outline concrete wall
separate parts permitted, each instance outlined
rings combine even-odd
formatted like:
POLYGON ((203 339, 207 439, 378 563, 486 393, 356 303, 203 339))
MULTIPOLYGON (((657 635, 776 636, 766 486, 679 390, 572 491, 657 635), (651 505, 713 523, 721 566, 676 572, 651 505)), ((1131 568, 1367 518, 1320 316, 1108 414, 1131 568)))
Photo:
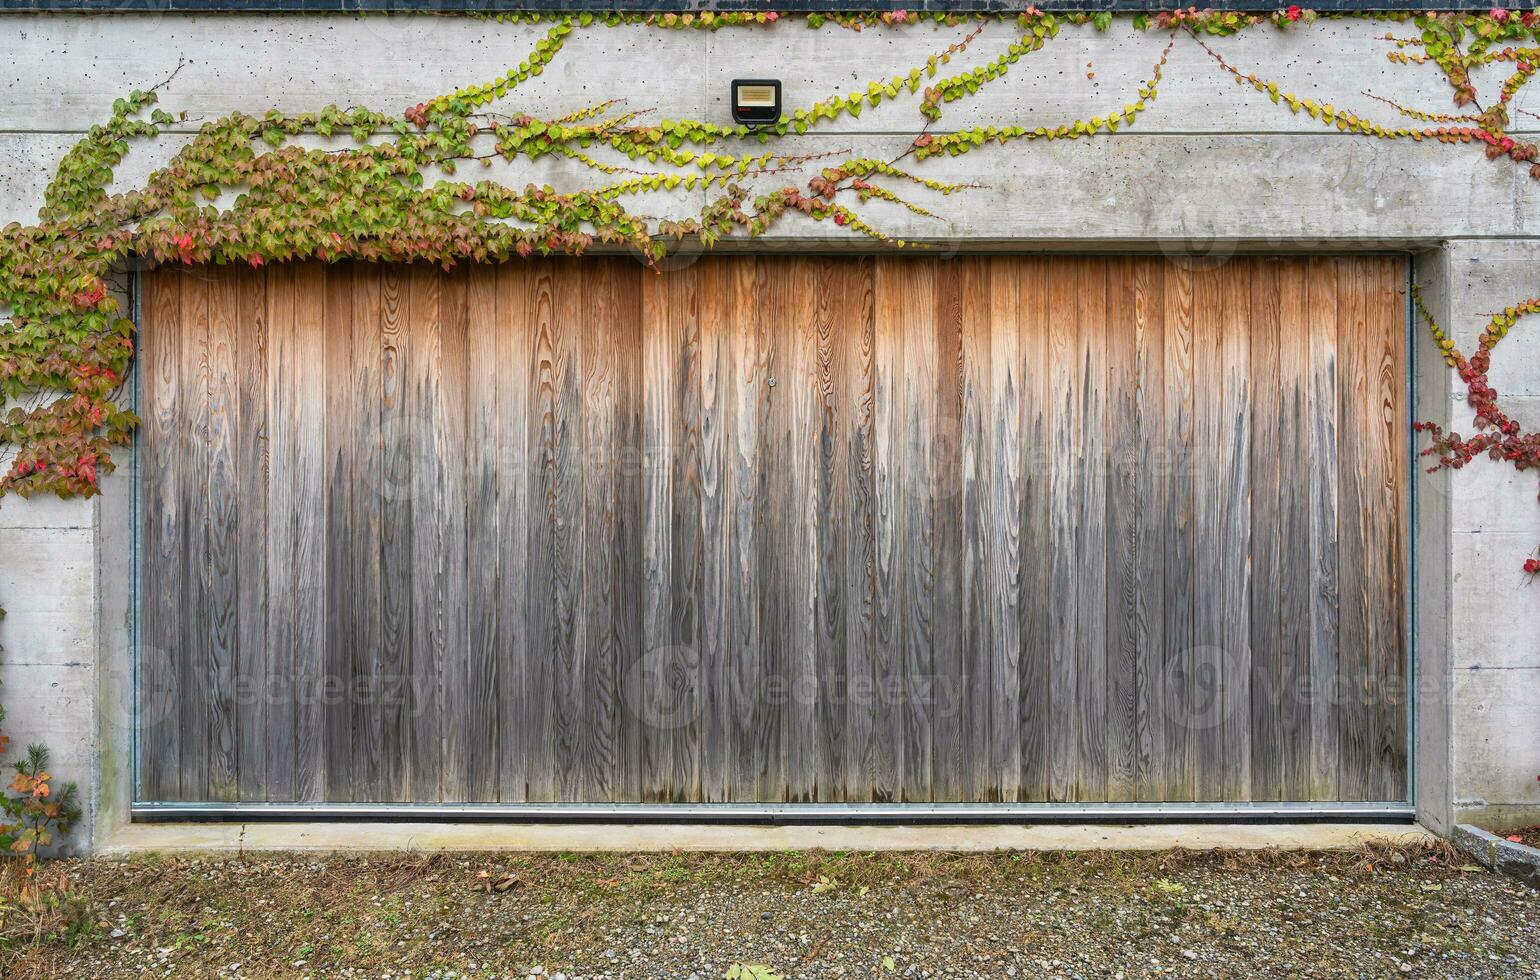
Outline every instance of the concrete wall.
MULTIPOLYGON (((1413 250, 1431 308, 1468 348, 1489 311, 1540 291, 1536 189, 1523 169, 1463 146, 1370 140, 1341 134, 1233 82, 1196 43, 1179 37, 1157 99, 1133 127, 1094 140, 990 146, 923 165, 927 175, 987 185, 944 200, 920 190, 910 196, 946 216, 938 222, 878 203, 865 209, 884 231, 960 247, 1159 249, 1219 257, 1236 248, 1321 249, 1404 247, 1413 250)), ((193 17, 169 15, 5 17, 0 89, 0 221, 33 220, 46 181, 63 152, 127 90, 160 82, 185 62, 161 104, 190 118, 153 147, 135 148, 121 170, 121 187, 139 182, 205 120, 231 111, 306 110, 332 103, 394 109, 498 75, 522 58, 543 29, 448 17, 193 17)), ((1535 479, 1480 463, 1461 473, 1419 477, 1417 484, 1418 801, 1424 821, 1442 832, 1455 819, 1499 821, 1540 818, 1540 643, 1532 629, 1540 599, 1518 568, 1540 541, 1535 479)), ((6 650, 0 671, 14 739, 46 739, 56 750, 59 774, 90 786, 102 839, 120 825, 128 791, 128 480, 117 478, 106 496, 92 503, 0 502, 0 602, 12 611, 0 632, 6 650)), ((791 107, 906 72, 969 31, 934 27, 860 32, 783 23, 773 28, 708 32, 594 27, 575 33, 546 73, 517 90, 504 107, 551 118, 617 95, 661 118, 729 119, 725 102, 731 77, 780 76, 791 107)), ((1385 33, 1409 34, 1405 26, 1344 20, 1281 32, 1269 26, 1211 43, 1239 68, 1389 126, 1406 122, 1364 91, 1432 112, 1453 112, 1449 87, 1434 66, 1391 64, 1385 33)), ((1110 33, 1071 27, 969 100, 945 105, 938 131, 979 124, 1051 125, 1104 113, 1132 101, 1168 39, 1118 21, 1110 33)), ((785 143, 792 151, 897 156, 921 128, 915 97, 906 97, 785 143)), ((1540 425, 1540 329, 1525 323, 1500 349, 1492 379, 1519 418, 1540 425)), ((1419 416, 1469 425, 1461 390, 1419 330, 1415 390, 1419 416)), ((794 217, 760 247, 859 247, 841 228, 794 217)), ((595 175, 568 162, 496 170, 510 180, 593 187, 595 175)), ((1009 24, 993 24, 942 72, 965 70, 995 57, 1015 35, 1009 24)), ((692 214, 705 196, 681 192, 640 206, 660 218, 692 214)), ((807 174, 780 174, 760 182, 760 191, 806 180, 807 174)), ((1477 74, 1479 91, 1494 93, 1501 76, 1477 74)), ((1527 89, 1515 105, 1540 110, 1527 89)))

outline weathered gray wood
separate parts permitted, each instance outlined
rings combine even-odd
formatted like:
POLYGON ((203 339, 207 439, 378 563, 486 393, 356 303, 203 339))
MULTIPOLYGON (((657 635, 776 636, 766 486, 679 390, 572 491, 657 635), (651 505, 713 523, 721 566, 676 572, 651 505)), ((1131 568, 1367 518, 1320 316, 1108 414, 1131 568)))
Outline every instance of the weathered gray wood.
POLYGON ((1218 451, 1221 520, 1222 614, 1221 648, 1223 652, 1221 741, 1224 761, 1219 798, 1234 801, 1251 800, 1251 642, 1250 619, 1252 561, 1250 539, 1251 522, 1250 449, 1251 418, 1250 357, 1250 279, 1256 268, 1255 260, 1229 262, 1221 271, 1221 356, 1223 389, 1218 451))
POLYGON ((433 492, 437 523, 435 530, 440 565, 435 569, 438 604, 433 656, 438 675, 434 709, 440 716, 440 800, 460 801, 468 798, 467 727, 460 719, 468 699, 469 668, 467 586, 467 544, 466 435, 469 268, 462 267, 444 276, 438 362, 433 366, 437 381, 433 405, 434 453, 440 458, 437 473, 440 482, 433 492))
POLYGON ((1372 386, 1370 362, 1374 345, 1370 337, 1364 260, 1354 258, 1338 271, 1340 385, 1338 391, 1339 537, 1340 641, 1338 662, 1339 704, 1339 789, 1344 799, 1362 800, 1371 795, 1370 767, 1374 751, 1373 700, 1377 695, 1372 651, 1377 640, 1368 567, 1370 561, 1368 541, 1372 526, 1371 509, 1378 504, 1370 469, 1371 446, 1367 444, 1372 386))
POLYGON ((873 795, 877 802, 895 802, 902 798, 905 757, 905 670, 902 650, 905 639, 904 571, 906 559, 903 534, 909 507, 903 452, 905 424, 904 406, 909 379, 905 363, 905 342, 910 311, 902 286, 910 268, 903 260, 885 257, 875 260, 875 297, 873 403, 873 458, 875 567, 874 572, 876 667, 877 688, 872 748, 873 795))
POLYGON ((845 332, 860 327, 850 320, 844 281, 848 269, 830 261, 813 264, 813 430, 816 449, 815 487, 813 592, 815 637, 816 714, 813 735, 813 798, 824 802, 844 799, 845 711, 850 708, 845 669, 845 603, 850 592, 845 554, 849 537, 849 469, 845 463, 849 454, 849 428, 844 419, 852 389, 847 371, 845 332))
POLYGON ((1079 348, 1076 354, 1079 368, 1080 476, 1076 524, 1078 566, 1076 570, 1077 649, 1076 732, 1074 795, 1079 800, 1105 800, 1107 776, 1107 534, 1106 523, 1107 467, 1106 399, 1107 391, 1107 262, 1103 258, 1076 259, 1079 270, 1079 348))
POLYGON ((1169 650, 1166 628, 1166 521, 1172 461, 1167 454, 1165 285, 1170 265, 1159 259, 1135 260, 1132 268, 1136 431, 1137 448, 1134 452, 1136 583, 1134 640, 1135 644, 1136 772, 1138 800, 1161 800, 1167 790, 1169 710, 1165 669, 1169 650))
MULTIPOLYGON (((1050 522, 1047 546, 1050 554, 1049 775, 1049 798, 1054 802, 1075 801, 1077 786, 1080 712, 1078 708, 1081 655, 1078 575, 1082 558, 1079 536, 1082 483, 1086 476, 1083 448, 1085 361, 1080 339, 1080 317, 1082 260, 1072 259, 1048 276, 1051 447, 1050 522)), ((1100 554, 1083 560, 1104 560, 1100 554)))
POLYGON ((470 269, 466 297, 466 358, 465 471, 466 507, 465 606, 467 621, 466 695, 462 738, 467 800, 494 803, 499 797, 500 686, 505 682, 499 669, 498 638, 504 617, 499 586, 504 572, 500 558, 502 509, 499 505, 500 437, 503 421, 499 415, 499 378, 512 366, 499 358, 500 323, 496 267, 477 267, 470 269))
POLYGON ((1021 740, 1021 773, 1018 800, 1039 802, 1050 799, 1050 769, 1054 721, 1053 691, 1056 608, 1057 595, 1051 585, 1059 564, 1046 550, 1051 549, 1055 470, 1054 383, 1054 306, 1050 303, 1055 260, 1034 257, 1022 260, 1018 272, 1018 292, 1023 308, 1021 346, 1021 524, 1019 534, 1022 569, 1020 592, 1020 648, 1018 652, 1018 723, 1021 740))
POLYGON ((1138 639, 1139 563, 1138 481, 1140 444, 1139 407, 1139 282, 1135 275, 1112 277, 1107 284, 1108 312, 1106 386, 1107 436, 1106 461, 1106 675, 1107 799, 1121 801, 1136 800, 1139 765, 1138 639))
MULTIPOLYGON (((628 547, 621 518, 624 499, 635 495, 626 473, 627 444, 623 402, 618 398, 626 359, 636 348, 625 346, 633 337, 640 318, 639 283, 620 260, 614 260, 600 288, 590 290, 585 300, 584 322, 605 325, 605 329, 587 332, 583 344, 586 430, 584 456, 584 522, 586 526, 584 583, 586 612, 587 708, 582 744, 582 760, 590 798, 603 801, 616 798, 619 781, 621 712, 620 667, 625 634, 627 590, 623 558, 628 547)), ((708 550, 708 555, 720 554, 720 546, 708 550)))
POLYGON ((658 723, 672 714, 665 702, 668 692, 667 668, 674 662, 672 589, 674 440, 677 427, 672 377, 676 369, 671 326, 672 292, 679 277, 666 275, 643 281, 641 400, 643 408, 644 486, 644 605, 643 634, 646 640, 634 670, 640 753, 638 763, 642 797, 650 802, 668 799, 672 753, 672 731, 658 723))
POLYGON ((849 426, 845 418, 855 390, 848 372, 848 337, 865 332, 857 314, 864 292, 860 284, 863 266, 826 259, 813 263, 813 331, 814 441, 816 448, 814 531, 815 539, 814 597, 816 700, 815 730, 812 734, 813 758, 813 798, 819 801, 837 801, 845 798, 847 710, 849 699, 846 665, 848 581, 849 501, 849 426))
POLYGON ((1196 495, 1202 491, 1195 428, 1194 322, 1196 297, 1193 271, 1179 263, 1172 263, 1164 292, 1164 441, 1167 478, 1165 518, 1164 675, 1163 679, 1166 776, 1160 798, 1171 800, 1191 800, 1195 798, 1197 734, 1195 730, 1194 667, 1198 639, 1195 601, 1196 495))
POLYGON ((1243 260, 1197 269, 1159 259, 1005 257, 949 261, 886 257, 874 260, 728 258, 655 274, 626 259, 548 261, 452 272, 345 264, 160 272, 146 279, 144 638, 140 782, 144 798, 377 801, 1383 799, 1405 794, 1405 433, 1402 265, 1393 258, 1243 260))
POLYGON ((699 294, 701 455, 700 460, 702 556, 700 624, 701 654, 698 666, 700 688, 704 695, 701 717, 701 796, 707 801, 729 800, 730 766, 731 701, 727 695, 731 661, 731 593, 737 586, 728 579, 730 551, 727 542, 731 518, 731 423, 733 402, 731 350, 731 335, 736 314, 736 289, 732 265, 713 263, 699 271, 699 294))
POLYGON ((561 433, 558 415, 562 381, 562 330, 574 328, 561 306, 559 263, 540 263, 528 288, 533 305, 529 322, 532 357, 527 478, 529 517, 526 577, 528 596, 528 676, 523 716, 526 720, 527 800, 537 802, 555 799, 558 776, 555 760, 556 678, 562 667, 560 581, 558 468, 561 433))
MULTIPOLYGON (((239 402, 235 417, 238 449, 236 515, 239 536, 236 581, 238 592, 238 655, 235 680, 237 695, 237 795, 241 801, 261 801, 267 799, 267 688, 271 675, 267 666, 269 584, 267 567, 269 471, 267 393, 267 274, 244 272, 232 276, 239 289, 233 355, 238 366, 239 402)), ((166 329, 163 321, 156 319, 156 331, 166 329)), ((146 277, 152 283, 159 277, 146 277)))
POLYGON ((380 320, 381 355, 380 434, 381 457, 379 490, 381 538, 380 588, 381 596, 381 643, 370 729, 376 731, 379 745, 375 769, 378 799, 389 801, 408 800, 412 746, 411 608, 413 555, 413 399, 409 398, 410 366, 415 344, 411 315, 411 287, 408 269, 390 266, 381 269, 380 320))
POLYGON ((534 325, 543 295, 535 278, 546 266, 518 263, 496 268, 495 400, 497 429, 496 476, 498 538, 495 544, 497 568, 497 630, 492 640, 497 686, 496 798, 505 802, 522 802, 528 799, 532 741, 544 734, 532 724, 531 665, 536 658, 532 643, 528 560, 534 507, 530 495, 531 396, 536 368, 534 325))
POLYGON ((179 519, 184 522, 180 553, 182 591, 179 670, 180 704, 181 794, 188 799, 201 799, 208 793, 209 703, 211 698, 210 643, 212 628, 209 550, 209 419, 210 413, 209 298, 212 276, 208 269, 187 270, 180 276, 183 328, 179 381, 182 410, 177 421, 181 455, 178 465, 179 519))
POLYGON ((878 744, 875 726, 881 676, 878 667, 876 586, 877 582, 875 452, 875 380, 876 328, 875 263, 864 259, 844 282, 846 319, 832 340, 843 348, 845 375, 850 387, 845 394, 844 430, 845 484, 848 492, 844 648, 845 662, 843 671, 847 695, 845 715, 843 794, 846 800, 871 801, 880 779, 876 767, 878 744))
POLYGON ((974 353, 986 389, 980 403, 979 439, 988 443, 988 456, 980 466, 983 491, 990 496, 981 518, 980 535, 985 538, 988 566, 986 605, 980 612, 989 633, 988 748, 985 754, 989 787, 998 801, 1015 802, 1023 789, 1023 721, 1021 704, 1025 638, 1023 632, 1024 605, 1035 600, 1023 596, 1024 548, 1039 540, 1024 538, 1026 467, 1038 464, 1025 453, 1023 404, 1032 405, 1025 393, 1025 354, 1037 346, 1027 332, 1020 262, 1004 257, 989 260, 987 271, 988 347, 974 353))
POLYGON ((1193 330, 1192 335, 1194 392, 1192 464, 1194 475, 1194 643, 1190 653, 1189 691, 1192 698, 1188 715, 1194 741, 1195 798, 1201 802, 1223 800, 1228 760, 1224 737, 1226 651, 1224 627, 1226 584, 1224 574, 1225 469, 1228 464, 1221 447, 1225 419, 1223 334, 1225 328, 1222 268, 1194 271, 1193 330))
POLYGON ((998 448, 991 436, 992 283, 995 264, 984 258, 968 258, 960 264, 961 323, 957 357, 959 389, 955 397, 959 421, 953 465, 958 483, 961 543, 947 560, 960 570, 961 600, 957 638, 962 690, 953 700, 960 706, 958 747, 953 752, 960 761, 953 799, 966 800, 998 797, 1002 772, 994 765, 992 719, 997 701, 994 692, 997 685, 1015 695, 1015 674, 996 676, 992 625, 995 563, 992 557, 994 451, 998 448))
POLYGON ((583 403, 586 295, 598 285, 587 281, 571 261, 556 262, 552 340, 553 366, 549 453, 542 486, 550 537, 551 601, 553 605, 551 662, 552 674, 551 732, 554 798, 584 798, 589 791, 582 756, 589 679, 586 625, 589 611, 585 604, 584 557, 588 528, 584 515, 585 437, 583 403))
MULTIPOLYGON (((351 769, 355 800, 377 799, 381 789, 382 754, 386 751, 382 723, 382 702, 385 692, 381 578, 383 495, 381 423, 384 353, 381 271, 376 265, 354 265, 351 323, 347 325, 351 363, 347 368, 353 481, 349 513, 351 536, 346 571, 354 634, 349 640, 349 674, 354 682, 347 699, 352 756, 351 769)), ((342 331, 345 325, 333 324, 331 330, 342 331)))
POLYGON ((228 270, 207 270, 212 273, 208 302, 209 336, 208 440, 209 444, 207 554, 209 572, 208 615, 210 630, 208 638, 207 764, 209 798, 228 801, 238 797, 236 660, 238 656, 239 604, 239 506, 238 445, 240 394, 236 355, 238 339, 237 318, 240 310, 239 279, 228 270))
POLYGON ((933 433, 929 453, 933 470, 932 499, 933 528, 933 633, 930 686, 932 708, 929 727, 932 749, 930 798, 949 802, 967 797, 964 786, 972 760, 964 752, 972 706, 969 679, 968 621, 965 564, 968 560, 964 508, 970 481, 965 471, 968 448, 964 417, 964 346, 969 286, 979 290, 978 282, 968 283, 967 266, 975 260, 961 259, 938 265, 934 279, 934 337, 931 357, 935 379, 933 433))
POLYGON ((352 264, 328 267, 324 285, 324 351, 325 411, 323 416, 325 525, 325 607, 328 612, 323 622, 321 660, 325 669, 316 693, 322 713, 323 799, 352 801, 359 787, 354 765, 352 718, 347 706, 353 696, 355 663, 351 653, 355 638, 360 635, 352 599, 351 563, 355 554, 353 538, 356 533, 353 499, 358 483, 356 467, 360 454, 353 435, 361 413, 355 409, 351 374, 355 353, 352 334, 354 297, 361 293, 352 264))
POLYGON ((145 799, 178 799, 180 794, 179 710, 183 700, 179 676, 181 587, 180 537, 186 530, 181 516, 177 485, 180 465, 178 427, 182 409, 180 398, 180 360, 183 341, 180 279, 170 273, 144 278, 143 308, 147 322, 155 324, 155 333, 148 334, 140 352, 141 456, 144 519, 141 539, 142 636, 140 642, 138 708, 139 794, 145 799))
POLYGON ((1340 778, 1339 685, 1338 668, 1341 620, 1339 560, 1339 469, 1338 446, 1339 417, 1338 298, 1338 263, 1323 259, 1308 260, 1308 279, 1310 420, 1309 453, 1311 588, 1311 674, 1313 690, 1311 701, 1311 799, 1339 799, 1340 778))
POLYGON ((292 491, 295 503, 294 572, 294 626, 292 651, 294 660, 295 733, 294 796, 300 801, 315 802, 325 798, 326 758, 324 723, 326 624, 329 612, 326 589, 326 551, 328 536, 326 497, 325 406, 327 367, 325 355, 327 327, 325 293, 326 267, 307 263, 295 269, 294 301, 295 403, 282 409, 297 414, 292 457, 292 491), (297 406, 316 406, 309 411, 296 411, 297 406))
POLYGON ((700 291, 697 274, 666 274, 668 300, 665 313, 666 368, 648 381, 657 383, 658 394, 671 402, 670 505, 670 554, 668 587, 671 599, 668 644, 660 649, 660 726, 667 749, 664 798, 671 800, 697 799, 700 785, 701 679, 701 607, 704 567, 702 464, 700 291))
POLYGON ((1406 311, 1407 289, 1403 260, 1388 255, 1371 258, 1367 274, 1370 329, 1369 368, 1373 373, 1369 409, 1371 483, 1378 497, 1372 511, 1373 522, 1367 552, 1378 640, 1373 649, 1377 691, 1370 795, 1375 800, 1395 800, 1409 796, 1407 773, 1408 682, 1405 608, 1399 598, 1406 592, 1408 488, 1407 468, 1403 455, 1408 444, 1406 311))
MULTIPOLYGON (((1305 799, 1311 796, 1312 722, 1311 626, 1313 602, 1311 564, 1311 507, 1315 465, 1311 455, 1312 429, 1317 423, 1312 416, 1310 364, 1312 344, 1309 265, 1303 260, 1281 263, 1278 278, 1278 403, 1277 426, 1278 523, 1276 535, 1277 598, 1273 607, 1278 623, 1278 701, 1275 719, 1279 741, 1276 766, 1278 799, 1305 799)), ((1254 548, 1262 531, 1262 521, 1254 521, 1254 548)), ((1259 738, 1254 743, 1254 760, 1267 743, 1259 738)), ((1265 573, 1259 569, 1255 581, 1261 585, 1265 573)), ((1259 432, 1258 459, 1261 453, 1259 432)))
POLYGON ((757 309, 759 264, 751 258, 727 260, 729 281, 722 286, 724 294, 730 293, 733 321, 729 331, 730 347, 726 355, 730 371, 725 375, 733 420, 727 431, 730 523, 726 539, 728 573, 732 580, 729 645, 723 652, 728 661, 725 697, 729 716, 727 794, 731 800, 754 799, 759 779, 758 725, 766 708, 761 692, 765 669, 760 647, 759 545, 764 525, 761 480, 765 460, 759 448, 767 386, 766 359, 768 348, 764 338, 765 315, 757 309))
POLYGON ((938 361, 935 318, 937 269, 930 263, 906 262, 897 289, 902 320, 904 356, 901 368, 905 375, 903 406, 902 463, 898 479, 906 508, 900 532, 902 557, 898 568, 901 580, 903 734, 904 744, 898 798, 902 801, 924 801, 932 798, 934 737, 933 715, 937 709, 934 653, 937 552, 935 539, 937 462, 932 451, 936 443, 936 400, 938 361))
POLYGON ((1281 317, 1280 261, 1256 260, 1251 271, 1250 324, 1251 457, 1250 462, 1251 509, 1249 530, 1252 571, 1250 618, 1251 669, 1249 702, 1251 799, 1274 801, 1282 799, 1284 765, 1291 732, 1283 727, 1283 683, 1281 602, 1286 588, 1281 558, 1283 517, 1281 510, 1282 473, 1287 472, 1287 483, 1296 483, 1298 470, 1282 470, 1286 436, 1281 427, 1289 394, 1281 382, 1279 321, 1281 317))
POLYGON ((295 657, 296 585, 295 549, 300 501, 294 491, 294 459, 297 452, 299 405, 297 378, 296 266, 274 266, 268 271, 267 319, 269 340, 267 362, 267 413, 270 464, 267 470, 268 534, 266 564, 268 570, 265 696, 268 700, 265 757, 269 801, 296 800, 295 736, 297 723, 295 679, 297 666, 295 657))

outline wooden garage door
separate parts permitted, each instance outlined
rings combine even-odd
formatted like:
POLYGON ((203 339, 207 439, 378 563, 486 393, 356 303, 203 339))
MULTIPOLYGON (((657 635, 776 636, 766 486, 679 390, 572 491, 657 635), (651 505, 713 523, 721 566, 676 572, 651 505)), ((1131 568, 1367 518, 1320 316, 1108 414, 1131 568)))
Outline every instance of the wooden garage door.
POLYGON ((139 799, 150 801, 1396 801, 1407 797, 1405 267, 1402 258, 1242 258, 1202 271, 1154 258, 998 257, 961 259, 719 257, 659 276, 628 259, 550 260, 457 270, 351 265, 156 271, 143 279, 139 799))

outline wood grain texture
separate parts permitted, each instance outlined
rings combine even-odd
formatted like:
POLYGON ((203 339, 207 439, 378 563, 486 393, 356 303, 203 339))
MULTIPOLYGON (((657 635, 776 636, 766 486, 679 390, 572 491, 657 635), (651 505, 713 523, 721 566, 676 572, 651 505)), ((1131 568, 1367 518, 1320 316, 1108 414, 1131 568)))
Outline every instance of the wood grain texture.
MULTIPOLYGON (((267 390, 267 276, 261 273, 230 274, 238 289, 233 350, 239 381, 236 439, 239 446, 235 472, 239 482, 235 501, 238 532, 236 581, 239 592, 237 615, 238 651, 236 670, 237 712, 237 797, 245 802, 267 799, 265 749, 267 735, 268 699, 265 695, 270 676, 266 659, 269 598, 267 561, 269 468, 267 390)), ((367 637, 358 637, 354 649, 360 653, 374 650, 367 637)))
POLYGON ((137 725, 138 791, 141 798, 175 800, 181 796, 179 663, 183 653, 180 635, 182 600, 179 535, 184 532, 176 490, 179 464, 180 358, 183 341, 180 279, 173 273, 144 278, 142 307, 147 321, 157 325, 152 344, 143 345, 139 354, 141 412, 140 461, 143 491, 140 553, 142 598, 137 725))
POLYGON ((1150 257, 781 258, 715 257, 657 275, 627 258, 554 260, 452 270, 348 264, 159 271, 144 277, 139 788, 141 799, 479 802, 1219 800, 1395 799, 1406 794, 1406 471, 1404 263, 1393 257, 1239 258, 1207 269, 1150 257))
POLYGON ((218 616, 211 608, 211 570, 209 557, 210 393, 210 296, 213 276, 211 270, 190 270, 180 279, 183 328, 179 377, 182 409, 176 421, 180 445, 177 473, 178 512, 184 528, 179 536, 182 595, 177 599, 182 605, 180 638, 184 655, 178 660, 179 686, 183 696, 179 703, 181 792, 188 799, 201 799, 208 793, 209 707, 214 697, 210 652, 213 621, 218 616))
POLYGON ((1165 630, 1166 518, 1172 461, 1167 457, 1165 395, 1166 336, 1164 264, 1154 258, 1136 261, 1131 275, 1133 296, 1135 448, 1131 455, 1134 488, 1135 592, 1133 611, 1136 795, 1139 800, 1164 799, 1168 758, 1165 668, 1169 641, 1165 630))

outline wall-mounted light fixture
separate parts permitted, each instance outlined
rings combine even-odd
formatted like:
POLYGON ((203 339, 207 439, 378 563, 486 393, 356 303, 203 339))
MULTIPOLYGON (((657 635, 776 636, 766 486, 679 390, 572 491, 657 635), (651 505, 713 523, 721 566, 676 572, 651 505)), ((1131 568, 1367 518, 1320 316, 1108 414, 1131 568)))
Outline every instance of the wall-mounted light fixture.
POLYGON ((781 82, 777 80, 762 80, 736 79, 731 82, 731 96, 732 118, 736 123, 751 126, 776 124, 781 118, 781 82))

